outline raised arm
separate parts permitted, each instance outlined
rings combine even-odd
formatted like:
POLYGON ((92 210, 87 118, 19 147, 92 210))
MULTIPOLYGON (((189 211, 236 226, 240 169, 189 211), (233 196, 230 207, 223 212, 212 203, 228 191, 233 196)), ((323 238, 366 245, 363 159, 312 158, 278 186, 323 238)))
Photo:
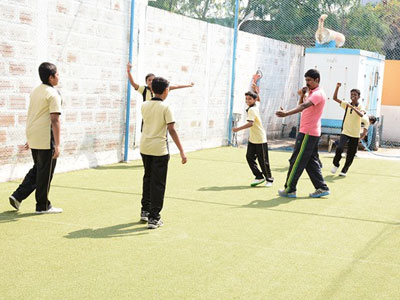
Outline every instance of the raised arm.
POLYGON ((194 85, 194 84, 192 81, 190 84, 186 85, 180 85, 170 86, 169 88, 170 92, 172 90, 186 88, 195 86, 194 85))
POLYGON ((127 65, 127 71, 129 80, 131 84, 135 89, 136 91, 139 87, 140 86, 136 83, 135 82, 132 76, 131 71, 132 66, 129 62, 127 65))
POLYGON ((185 154, 178 135, 174 127, 174 124, 176 123, 169 123, 167 126, 168 131, 171 137, 179 150, 182 164, 184 164, 187 162, 187 158, 185 154))
POLYGON ((300 96, 300 98, 298 104, 299 105, 303 103, 304 103, 305 94, 307 93, 308 89, 307 87, 304 87, 298 91, 298 93, 300 96))
POLYGON ((334 93, 333 98, 333 100, 340 104, 341 104, 342 100, 338 99, 338 91, 341 86, 341 83, 337 83, 334 93))

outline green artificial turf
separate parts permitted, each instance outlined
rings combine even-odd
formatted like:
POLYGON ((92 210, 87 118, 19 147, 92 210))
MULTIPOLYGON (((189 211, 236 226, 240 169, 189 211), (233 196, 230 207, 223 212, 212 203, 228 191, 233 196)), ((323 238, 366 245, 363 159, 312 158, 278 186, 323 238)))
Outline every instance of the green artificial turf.
POLYGON ((305 172, 298 183, 297 200, 277 197, 277 190, 284 185, 290 152, 270 151, 270 160, 275 183, 271 188, 261 186, 253 188, 249 186, 253 178, 245 159, 245 148, 218 148, 189 153, 187 165, 180 165, 179 156, 172 156, 169 167, 166 195, 162 216, 165 226, 150 232, 139 220, 142 174, 141 161, 55 175, 50 193, 53 206, 64 208, 64 213, 57 215, 33 215, 35 204, 33 194, 23 203, 19 212, 14 212, 8 202, 8 197, 21 181, 0 183, 0 263, 0 299, 271 299, 400 299, 400 161, 356 158, 345 179, 330 174, 332 155, 322 153, 323 172, 332 195, 319 199, 308 198, 308 194, 314 190, 305 172))

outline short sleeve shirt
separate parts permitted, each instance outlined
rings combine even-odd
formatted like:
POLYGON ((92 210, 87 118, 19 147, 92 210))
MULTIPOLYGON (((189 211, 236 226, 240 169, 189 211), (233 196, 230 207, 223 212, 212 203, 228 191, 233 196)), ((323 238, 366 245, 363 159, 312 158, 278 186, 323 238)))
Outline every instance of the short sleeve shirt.
POLYGON ((172 111, 168 105, 158 98, 153 98, 149 101, 145 101, 141 107, 143 122, 143 129, 141 137, 140 152, 147 155, 160 156, 166 155, 169 153, 167 141, 167 125, 175 122, 172 111))
MULTIPOLYGON (((359 116, 353 109, 349 108, 346 109, 348 103, 344 101, 343 100, 340 104, 340 105, 344 110, 345 108, 345 114, 343 119, 343 123, 342 134, 352 137, 359 138, 360 136, 362 117, 359 116)), ((360 103, 357 107, 358 110, 365 112, 364 108, 360 103)), ((368 121, 367 123, 367 129, 368 127, 368 121)))
POLYGON ((264 129, 262 124, 258 107, 255 105, 250 107, 249 107, 248 111, 247 120, 253 122, 253 126, 251 127, 250 128, 250 133, 249 140, 251 143, 258 144, 267 143, 266 132, 264 129))
POLYGON ((57 113, 61 114, 61 97, 53 87, 45 84, 41 84, 33 90, 30 96, 30 101, 28 111, 26 130, 27 141, 31 149, 47 150, 51 148, 51 120, 50 113, 57 113))
POLYGON ((137 90, 142 96, 145 90, 146 89, 147 89, 144 101, 148 101, 152 99, 153 96, 151 91, 148 87, 144 86, 139 86, 139 88, 137 90))
POLYGON ((361 133, 363 129, 369 129, 370 124, 369 121, 369 117, 367 115, 366 113, 361 119, 361 133))
POLYGON ((300 128, 299 132, 313 136, 321 136, 321 119, 324 107, 327 99, 325 94, 323 90, 319 87, 317 87, 309 92, 309 96, 303 101, 306 102, 310 101, 314 104, 309 107, 304 109, 301 115, 300 128))

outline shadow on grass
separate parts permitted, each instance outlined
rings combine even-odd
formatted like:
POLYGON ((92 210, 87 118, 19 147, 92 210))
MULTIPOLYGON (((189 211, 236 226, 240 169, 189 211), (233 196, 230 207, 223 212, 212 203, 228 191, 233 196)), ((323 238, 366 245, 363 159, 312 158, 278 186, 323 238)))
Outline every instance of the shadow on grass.
POLYGON ((220 191, 237 190, 241 190, 250 189, 261 188, 264 186, 262 185, 252 187, 248 185, 244 186, 218 186, 204 187, 197 190, 202 191, 220 191))
POLYGON ((0 213, 0 225, 1 223, 14 222, 20 219, 28 217, 37 216, 39 215, 35 213, 19 213, 19 212, 15 210, 10 210, 12 211, 7 211, 0 213))
POLYGON ((345 179, 345 177, 343 176, 328 175, 324 177, 324 180, 328 182, 334 182, 336 181, 345 179))
POLYGON ((278 206, 282 204, 286 204, 293 201, 303 199, 309 199, 309 197, 285 198, 287 197, 278 197, 273 199, 267 200, 255 200, 247 204, 240 207, 249 208, 270 208, 278 206))
POLYGON ((247 164, 247 162, 245 160, 241 161, 226 160, 218 159, 206 158, 202 158, 190 156, 189 159, 192 160, 206 161, 206 162, 210 161, 211 162, 217 162, 233 164, 247 164))
MULTIPOLYGON (((290 203, 290 202, 303 199, 304 200, 308 199, 309 200, 315 200, 315 198, 304 197, 290 198, 278 197, 270 200, 255 200, 246 205, 240 206, 240 208, 251 208, 262 209, 280 212, 284 213, 305 215, 310 216, 339 219, 356 221, 376 223, 384 224, 389 225, 400 226, 400 222, 395 222, 376 220, 357 218, 349 216, 340 216, 318 213, 304 212, 298 211, 279 209, 273 208, 282 204, 290 203)), ((323 197, 322 197, 318 200, 328 199, 323 197)))
POLYGON ((143 227, 146 223, 138 222, 130 222, 132 223, 121 224, 102 228, 94 229, 84 229, 68 233, 69 234, 63 237, 70 239, 87 238, 92 238, 96 239, 103 238, 110 238, 131 236, 147 234, 143 231, 148 231, 147 227, 143 227), (142 227, 132 227, 136 225, 142 225, 142 227))
POLYGON ((143 165, 132 165, 126 164, 120 163, 122 164, 106 166, 100 166, 92 169, 97 170, 120 170, 137 169, 143 169, 143 165))
POLYGON ((281 172, 287 172, 289 168, 289 166, 285 167, 272 167, 271 169, 272 171, 281 172))
MULTIPOLYGON (((321 214, 297 211, 288 210, 272 208, 296 200, 306 199, 311 200, 315 200, 315 198, 304 197, 290 198, 278 197, 273 199, 267 200, 257 200, 253 201, 246 205, 239 205, 230 203, 211 201, 196 199, 183 198, 170 196, 165 196, 165 198, 188 202, 202 203, 208 205, 214 205, 225 206, 233 208, 255 208, 262 209, 271 210, 284 213, 308 215, 313 216, 329 218, 333 218, 356 221, 376 223, 399 226, 400 222, 390 222, 386 221, 365 219, 343 216, 338 216, 325 214, 321 214)), ((132 195, 137 195, 141 196, 141 193, 127 192, 108 190, 98 189, 67 186, 54 185, 55 187, 71 189, 76 189, 81 190, 102 192, 123 194, 132 195)), ((321 201, 326 198, 320 198, 321 201)), ((89 229, 90 233, 93 230, 89 229)), ((134 222, 129 224, 135 224, 134 222)))

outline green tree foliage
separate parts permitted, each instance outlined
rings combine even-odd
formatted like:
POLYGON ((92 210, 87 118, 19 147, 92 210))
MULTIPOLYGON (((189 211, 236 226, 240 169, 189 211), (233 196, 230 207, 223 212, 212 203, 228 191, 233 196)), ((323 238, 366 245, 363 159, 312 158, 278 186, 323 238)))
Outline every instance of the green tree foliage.
POLYGON ((383 49, 385 53, 387 59, 391 59, 400 60, 400 0, 394 0, 392 1, 386 1, 377 5, 374 10, 375 13, 383 23, 388 25, 389 31, 384 41, 383 49))

